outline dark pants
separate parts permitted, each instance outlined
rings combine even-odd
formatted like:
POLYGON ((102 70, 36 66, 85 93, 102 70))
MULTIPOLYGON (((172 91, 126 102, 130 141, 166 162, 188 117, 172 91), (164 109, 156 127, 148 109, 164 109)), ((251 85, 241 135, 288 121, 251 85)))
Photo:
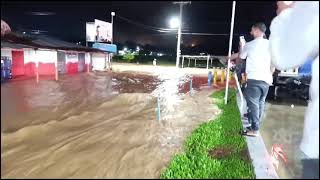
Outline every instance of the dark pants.
POLYGON ((263 117, 264 108, 265 104, 265 100, 267 96, 269 88, 269 84, 263 81, 248 79, 247 84, 245 88, 245 97, 247 102, 248 112, 248 119, 252 129, 255 131, 259 130, 259 126, 261 121, 263 117))
POLYGON ((245 73, 246 67, 246 62, 244 62, 246 61, 242 62, 236 66, 236 71, 239 81, 241 82, 242 77, 242 73, 245 73))
POLYGON ((246 62, 244 61, 242 62, 236 66, 236 71, 239 83, 240 83, 240 86, 244 97, 245 97, 245 93, 244 88, 245 84, 241 84, 242 80, 242 73, 245 73, 246 67, 246 62))

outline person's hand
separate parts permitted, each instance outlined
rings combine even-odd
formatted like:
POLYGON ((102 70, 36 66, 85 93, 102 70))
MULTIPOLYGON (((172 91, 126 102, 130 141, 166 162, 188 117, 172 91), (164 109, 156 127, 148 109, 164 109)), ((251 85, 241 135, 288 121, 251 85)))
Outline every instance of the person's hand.
POLYGON ((230 61, 237 59, 239 57, 239 53, 235 53, 230 56, 228 56, 228 59, 230 59, 230 61))
POLYGON ((277 1, 277 8, 276 12, 278 16, 283 10, 290 8, 292 8, 295 2, 296 1, 277 1))

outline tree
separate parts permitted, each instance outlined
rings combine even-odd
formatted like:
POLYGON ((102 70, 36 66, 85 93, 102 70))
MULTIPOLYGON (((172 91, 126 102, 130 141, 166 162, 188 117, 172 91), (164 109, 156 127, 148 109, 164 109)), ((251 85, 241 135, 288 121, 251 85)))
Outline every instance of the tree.
POLYGON ((125 53, 123 56, 123 60, 124 60, 130 63, 131 62, 134 60, 135 56, 133 53, 129 52, 125 53))

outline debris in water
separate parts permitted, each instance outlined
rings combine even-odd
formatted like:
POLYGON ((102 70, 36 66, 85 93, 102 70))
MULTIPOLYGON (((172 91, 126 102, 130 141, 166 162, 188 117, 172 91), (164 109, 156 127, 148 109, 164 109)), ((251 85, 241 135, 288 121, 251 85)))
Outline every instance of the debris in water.
POLYGON ((272 146, 271 153, 271 159, 273 166, 274 164, 277 170, 279 165, 279 161, 281 158, 284 162, 286 166, 287 162, 287 157, 284 152, 283 149, 283 145, 275 144, 272 146))

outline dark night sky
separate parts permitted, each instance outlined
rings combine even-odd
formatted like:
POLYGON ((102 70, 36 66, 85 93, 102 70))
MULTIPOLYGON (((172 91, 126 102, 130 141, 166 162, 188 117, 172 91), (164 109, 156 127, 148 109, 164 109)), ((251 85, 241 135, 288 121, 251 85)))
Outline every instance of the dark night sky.
MULTIPOLYGON (((143 28, 120 19, 117 15, 124 17, 136 22, 155 27, 168 28, 168 20, 174 15, 179 15, 179 7, 168 1, 104 1, 98 2, 91 1, 65 2, 23 1, 1 1, 1 19, 5 20, 11 27, 15 31, 39 30, 48 31, 47 34, 57 37, 64 40, 74 42, 81 41, 85 41, 85 23, 94 21, 94 19, 98 19, 111 22, 111 11, 115 11, 116 15, 114 19, 114 42, 124 42, 128 40, 143 44, 148 44, 175 49, 176 43, 175 35, 155 31, 143 28), (39 16, 31 15, 30 12, 54 12, 54 15, 46 16, 39 16)), ((191 5, 184 6, 183 13, 183 28, 190 32, 229 34, 230 28, 232 1, 222 1, 218 2, 208 1, 193 1, 191 5)), ((239 38, 238 34, 248 35, 252 23, 259 21, 265 22, 268 28, 272 19, 275 15, 276 5, 276 1, 257 1, 255 2, 237 1, 234 33, 236 34, 234 43, 236 48, 239 38)), ((223 53, 227 53, 229 36, 228 35, 210 36, 199 36, 183 35, 183 45, 188 46, 192 44, 201 45, 213 52, 223 53)))

